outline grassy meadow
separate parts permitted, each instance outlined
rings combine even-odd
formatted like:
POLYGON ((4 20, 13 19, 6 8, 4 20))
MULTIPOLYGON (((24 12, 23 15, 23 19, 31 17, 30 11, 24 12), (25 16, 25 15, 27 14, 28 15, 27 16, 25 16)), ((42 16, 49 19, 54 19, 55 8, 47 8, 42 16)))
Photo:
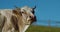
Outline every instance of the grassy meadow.
POLYGON ((56 27, 50 27, 44 26, 40 26, 32 25, 34 26, 31 25, 27 30, 26 32, 60 32, 60 28, 56 27))

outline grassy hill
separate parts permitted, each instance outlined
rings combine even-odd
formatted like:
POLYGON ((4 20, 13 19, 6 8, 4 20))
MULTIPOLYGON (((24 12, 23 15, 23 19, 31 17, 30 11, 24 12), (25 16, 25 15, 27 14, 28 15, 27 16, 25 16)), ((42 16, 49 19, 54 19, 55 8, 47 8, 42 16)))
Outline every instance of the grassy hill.
POLYGON ((26 32, 60 32, 60 28, 55 27, 51 27, 43 26, 33 26, 31 25, 26 32))

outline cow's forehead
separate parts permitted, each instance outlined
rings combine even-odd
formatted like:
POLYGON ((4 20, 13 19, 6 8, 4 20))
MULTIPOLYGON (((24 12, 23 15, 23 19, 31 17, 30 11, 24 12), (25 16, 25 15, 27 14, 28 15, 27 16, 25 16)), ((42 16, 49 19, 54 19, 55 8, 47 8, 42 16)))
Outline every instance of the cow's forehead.
POLYGON ((32 11, 32 8, 28 7, 29 6, 25 6, 20 9, 23 11, 23 9, 27 11, 32 11))

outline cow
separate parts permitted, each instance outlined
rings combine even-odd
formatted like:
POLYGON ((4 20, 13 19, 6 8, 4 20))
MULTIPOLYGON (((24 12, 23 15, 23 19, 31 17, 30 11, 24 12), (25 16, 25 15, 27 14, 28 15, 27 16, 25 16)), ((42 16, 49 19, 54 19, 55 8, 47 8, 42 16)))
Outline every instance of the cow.
POLYGON ((10 9, 6 9, 0 10, 0 25, 1 29, 0 30, 3 32, 25 32, 31 24, 35 21, 36 21, 36 16, 34 14, 35 11, 33 10, 37 7, 31 8, 27 6, 25 6, 21 8, 10 9))

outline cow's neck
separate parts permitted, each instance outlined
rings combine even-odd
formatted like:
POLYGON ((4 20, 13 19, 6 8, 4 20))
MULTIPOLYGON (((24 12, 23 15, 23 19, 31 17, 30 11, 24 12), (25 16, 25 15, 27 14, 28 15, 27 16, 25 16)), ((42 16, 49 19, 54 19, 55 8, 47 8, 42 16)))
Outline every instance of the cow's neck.
POLYGON ((25 25, 23 32, 25 32, 28 28, 30 25, 25 25))
POLYGON ((24 22, 26 20, 23 19, 24 20, 23 22, 21 17, 20 19, 19 17, 18 27, 19 25, 19 32, 25 32, 28 28, 30 25, 26 25, 24 22))
POLYGON ((30 25, 24 25, 24 27, 19 26, 21 27, 19 27, 19 32, 25 32, 28 28, 30 25))

